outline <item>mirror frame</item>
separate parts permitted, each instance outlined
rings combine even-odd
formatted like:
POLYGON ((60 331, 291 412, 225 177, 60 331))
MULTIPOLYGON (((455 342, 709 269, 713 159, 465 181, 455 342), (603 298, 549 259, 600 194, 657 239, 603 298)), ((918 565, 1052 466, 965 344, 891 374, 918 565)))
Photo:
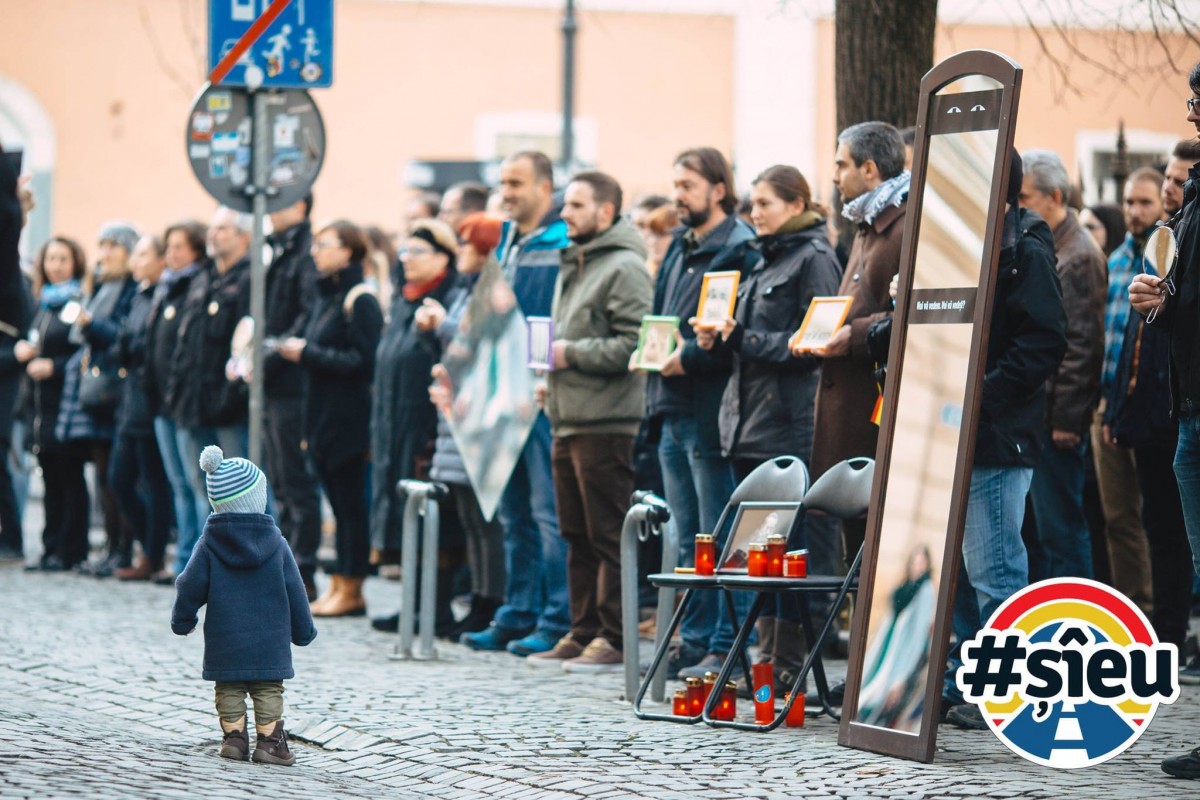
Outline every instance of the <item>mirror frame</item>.
POLYGON ((852 629, 846 688, 838 739, 839 745, 930 763, 936 748, 942 685, 949 645, 955 592, 970 483, 970 470, 959 470, 954 474, 950 510, 928 666, 921 729, 915 734, 855 722, 870 620, 887 480, 891 460, 911 296, 926 179, 930 135, 927 131, 933 96, 948 85, 971 75, 982 75, 1000 83, 1002 91, 993 178, 974 317, 968 373, 956 463, 972 464, 989 332, 1003 227, 1004 189, 1010 165, 1023 68, 1004 54, 986 50, 969 50, 953 55, 938 64, 922 78, 913 155, 913 170, 901 250, 897 299, 890 349, 870 509, 852 629))

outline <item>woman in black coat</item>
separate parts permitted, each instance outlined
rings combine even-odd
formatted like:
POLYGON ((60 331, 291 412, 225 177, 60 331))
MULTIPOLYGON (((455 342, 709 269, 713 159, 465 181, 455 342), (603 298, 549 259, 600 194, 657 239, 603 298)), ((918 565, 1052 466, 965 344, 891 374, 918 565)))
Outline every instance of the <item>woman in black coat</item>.
POLYGON ((29 426, 28 444, 38 459, 44 481, 46 522, 43 534, 44 551, 39 567, 47 572, 69 569, 86 560, 88 548, 89 500, 84 474, 87 449, 59 440, 54 433, 60 406, 67 363, 79 348, 70 334, 81 311, 86 269, 83 251, 77 243, 64 237, 53 237, 39 250, 34 275, 34 296, 38 305, 28 337, 16 343, 12 352, 17 361, 25 365, 29 426))
MULTIPOLYGON (((789 166, 773 166, 761 174, 753 183, 751 215, 763 257, 742 280, 734 319, 728 321, 718 337, 714 331, 697 329, 697 342, 703 349, 724 348, 733 352, 733 371, 722 398, 719 421, 722 449, 732 461, 736 479, 741 482, 759 465, 777 455, 795 455, 808 463, 812 450, 815 397, 819 379, 819 360, 812 356, 792 356, 787 342, 799 328, 814 297, 836 295, 843 271, 827 236, 825 210, 812 201, 808 183, 799 171, 789 166)), ((777 621, 766 614, 759 624, 765 659, 774 661, 777 685, 788 684, 803 662, 803 642, 799 630, 796 607, 779 607, 777 621)), ((834 536, 832 519, 811 517, 804 522, 807 527, 826 525, 824 541, 834 536)))
POLYGON ((300 364, 304 371, 305 431, 307 445, 336 519, 337 565, 327 592, 311 604, 313 616, 363 616, 366 610, 361 588, 369 569, 369 549, 367 497, 372 380, 374 375, 376 353, 383 321, 379 303, 364 282, 362 261, 366 254, 366 240, 359 227, 340 220, 314 234, 312 252, 319 279, 304 338, 289 338, 276 347, 281 357, 300 364))

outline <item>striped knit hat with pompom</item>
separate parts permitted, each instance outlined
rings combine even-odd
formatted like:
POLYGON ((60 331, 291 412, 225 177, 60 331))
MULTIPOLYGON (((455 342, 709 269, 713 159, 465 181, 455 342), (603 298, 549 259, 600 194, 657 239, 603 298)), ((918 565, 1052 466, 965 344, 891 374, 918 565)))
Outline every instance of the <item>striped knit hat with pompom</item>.
POLYGON ((208 498, 215 512, 222 513, 265 513, 267 501, 267 483, 264 475, 256 465, 243 458, 224 458, 222 450, 216 446, 206 446, 202 452, 199 461, 201 469, 208 474, 206 478, 208 498))

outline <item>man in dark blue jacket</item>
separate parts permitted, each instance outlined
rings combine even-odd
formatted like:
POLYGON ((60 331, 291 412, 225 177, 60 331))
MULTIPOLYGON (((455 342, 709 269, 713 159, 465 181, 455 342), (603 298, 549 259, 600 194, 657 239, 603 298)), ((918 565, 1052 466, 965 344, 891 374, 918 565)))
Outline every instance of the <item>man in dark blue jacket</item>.
MULTIPOLYGON (((696 344, 694 330, 684 323, 681 327, 682 342, 657 374, 650 373, 647 384, 647 414, 660 436, 658 445, 666 498, 672 509, 680 535, 679 564, 691 567, 694 551, 692 536, 699 532, 712 532, 735 486, 730 461, 722 454, 718 425, 720 402, 732 368, 728 349, 705 351, 696 344)), ((666 253, 656 279, 653 314, 679 317, 683 321, 696 316, 704 274, 711 272, 729 271, 746 272, 759 258, 752 246, 754 232, 736 216, 737 195, 729 163, 717 149, 705 147, 683 151, 674 162, 674 197, 683 227, 677 232, 666 253)), ((681 645, 672 652, 668 665, 668 676, 687 677, 718 669, 732 644, 733 632, 724 615, 719 615, 717 592, 694 592, 680 626, 681 645)))
POLYGON ((1048 225, 1035 213, 1017 206, 1023 179, 1021 157, 1013 152, 1006 207, 976 438, 976 446, 962 545, 963 568, 959 571, 952 624, 957 643, 951 652, 943 690, 943 708, 948 708, 947 720, 964 728, 987 728, 977 705, 964 704, 954 676, 961 663, 961 643, 971 640, 1005 599, 1029 584, 1027 552, 1021 536, 1026 497, 1043 443, 1047 380, 1055 373, 1066 350, 1066 317, 1056 265, 1053 235, 1048 225))

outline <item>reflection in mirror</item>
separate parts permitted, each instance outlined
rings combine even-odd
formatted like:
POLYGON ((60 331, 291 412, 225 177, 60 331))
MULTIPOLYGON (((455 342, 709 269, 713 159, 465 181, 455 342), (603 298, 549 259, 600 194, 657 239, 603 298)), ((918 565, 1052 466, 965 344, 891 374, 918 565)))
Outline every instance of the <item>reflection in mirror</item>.
POLYGON ((929 144, 906 335, 880 533, 875 558, 875 574, 855 722, 915 734, 921 730, 939 585, 948 530, 960 441, 962 412, 967 389, 976 295, 980 278, 998 136, 999 83, 976 76, 953 83, 954 91, 932 98, 929 144), (946 115, 940 126, 937 114, 946 115))
POLYGON ((536 379, 528 367, 528 329, 512 289, 504 278, 500 267, 492 258, 479 276, 454 339, 443 355, 452 401, 446 417, 485 519, 492 519, 538 413, 534 398, 536 379))

